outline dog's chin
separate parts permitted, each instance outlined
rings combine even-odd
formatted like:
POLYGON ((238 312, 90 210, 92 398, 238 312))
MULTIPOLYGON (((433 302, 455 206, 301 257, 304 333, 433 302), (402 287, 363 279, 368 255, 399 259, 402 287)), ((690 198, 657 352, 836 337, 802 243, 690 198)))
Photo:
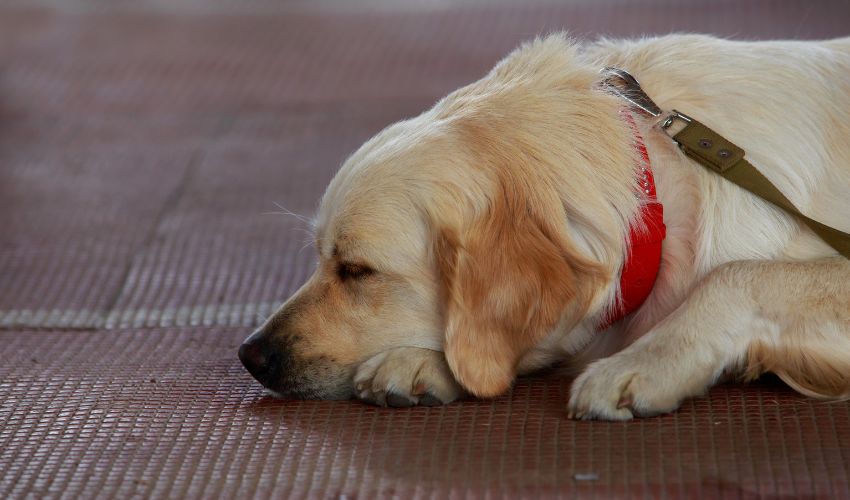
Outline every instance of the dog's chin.
POLYGON ((324 388, 303 388, 282 390, 265 387, 265 391, 268 395, 277 399, 290 400, 348 400, 355 396, 352 385, 348 387, 324 388))
POLYGON ((321 364, 310 360, 302 360, 283 363, 272 363, 271 367, 253 375, 256 381, 262 385, 268 395, 278 399, 297 400, 346 400, 355 396, 352 370, 349 366, 326 363, 321 364), (293 365, 296 369, 288 368, 293 365))

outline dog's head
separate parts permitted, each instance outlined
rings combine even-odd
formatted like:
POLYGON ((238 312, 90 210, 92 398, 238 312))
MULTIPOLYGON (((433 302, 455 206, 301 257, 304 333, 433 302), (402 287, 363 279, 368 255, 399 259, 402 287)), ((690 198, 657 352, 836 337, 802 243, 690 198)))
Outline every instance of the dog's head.
POLYGON ((622 248, 624 220, 637 203, 628 187, 622 189, 612 178, 632 172, 633 153, 611 97, 593 90, 596 72, 576 64, 575 49, 561 37, 552 37, 520 48, 480 81, 451 94, 421 116, 392 125, 365 144, 347 160, 326 191, 316 222, 315 241, 320 260, 313 276, 240 348, 240 357, 253 375, 272 391, 293 397, 350 398, 353 370, 371 356, 395 347, 412 346, 444 351, 456 380, 473 394, 492 397, 508 389, 523 358, 555 330, 568 331, 602 302, 622 248))

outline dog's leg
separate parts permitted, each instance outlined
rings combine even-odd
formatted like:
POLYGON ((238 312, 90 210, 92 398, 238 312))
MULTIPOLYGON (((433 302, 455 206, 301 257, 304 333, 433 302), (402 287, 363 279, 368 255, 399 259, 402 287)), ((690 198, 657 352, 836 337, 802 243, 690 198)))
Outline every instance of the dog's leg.
POLYGON ((462 395, 463 391, 455 380, 446 361, 444 353, 423 348, 403 347, 385 351, 374 356, 359 366, 355 374, 354 383, 357 397, 363 401, 382 406, 404 407, 418 405, 431 406, 449 403, 462 395))
POLYGON ((841 257, 811 262, 734 262, 717 268, 702 281, 679 308, 631 345, 619 353, 591 364, 573 383, 568 413, 573 417, 620 420, 672 411, 687 397, 701 394, 727 370, 753 378, 767 371, 775 372, 797 390, 812 396, 828 398, 850 398, 850 261, 841 257))

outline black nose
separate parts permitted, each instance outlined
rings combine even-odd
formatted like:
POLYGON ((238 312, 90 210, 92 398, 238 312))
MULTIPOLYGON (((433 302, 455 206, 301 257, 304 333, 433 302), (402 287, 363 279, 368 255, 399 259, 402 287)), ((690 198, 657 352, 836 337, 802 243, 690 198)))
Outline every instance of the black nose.
POLYGON ((246 339, 239 348, 239 359, 251 375, 267 388, 277 384, 278 375, 282 369, 281 362, 281 355, 269 341, 269 337, 259 330, 246 339))
POLYGON ((249 339, 240 346, 238 353, 239 358, 249 373, 258 380, 263 383, 269 370, 269 357, 264 346, 265 343, 258 339, 249 339))

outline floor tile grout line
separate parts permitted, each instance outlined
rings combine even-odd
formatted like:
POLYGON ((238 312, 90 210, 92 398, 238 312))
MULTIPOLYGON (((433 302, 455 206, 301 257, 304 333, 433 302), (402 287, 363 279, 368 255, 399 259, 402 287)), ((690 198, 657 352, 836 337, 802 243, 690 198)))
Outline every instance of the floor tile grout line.
POLYGON ((146 256, 160 231, 165 220, 179 205, 194 178, 194 174, 205 157, 205 149, 208 144, 218 139, 225 133, 231 129, 236 117, 228 114, 222 116, 212 132, 202 140, 195 151, 193 151, 187 163, 186 170, 178 184, 166 199, 147 232, 144 239, 127 263, 120 280, 120 284, 115 293, 104 307, 106 321, 114 317, 113 312, 119 301, 125 294, 130 275, 140 260, 146 256))
POLYGON ((206 304, 165 308, 139 308, 115 309, 108 314, 102 311, 53 309, 47 310, 0 310, 0 331, 12 331, 22 329, 47 329, 55 331, 66 330, 70 331, 85 330, 155 329, 174 327, 254 327, 260 322, 258 318, 267 316, 278 306, 278 302, 251 302, 231 304, 206 304), (121 321, 114 318, 134 318, 141 315, 142 320, 121 321), (214 321, 195 321, 199 317, 205 318, 210 316, 214 317, 214 321), (80 316, 88 317, 88 321, 79 321, 80 316), (27 321, 27 318, 35 318, 35 321, 27 321), (234 312, 242 313, 235 317, 234 312))

